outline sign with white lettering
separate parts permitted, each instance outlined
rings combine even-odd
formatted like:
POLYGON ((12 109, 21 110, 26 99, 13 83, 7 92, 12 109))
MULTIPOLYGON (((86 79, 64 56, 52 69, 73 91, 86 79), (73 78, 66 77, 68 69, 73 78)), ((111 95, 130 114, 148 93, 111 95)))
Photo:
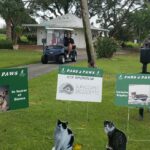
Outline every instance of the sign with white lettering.
POLYGON ((0 69, 0 111, 14 110, 15 109, 28 107, 28 75, 27 68, 15 68, 11 69, 0 69))
POLYGON ((88 102, 101 102, 102 98, 102 79, 103 71, 99 69, 95 68, 86 68, 80 67, 64 66, 60 66, 59 69, 58 79, 57 86, 57 90, 56 99, 61 100, 79 101, 88 102))
POLYGON ((115 103, 118 105, 127 106, 141 107, 148 106, 150 105, 150 74, 120 74, 117 76, 116 89, 116 99, 115 103))

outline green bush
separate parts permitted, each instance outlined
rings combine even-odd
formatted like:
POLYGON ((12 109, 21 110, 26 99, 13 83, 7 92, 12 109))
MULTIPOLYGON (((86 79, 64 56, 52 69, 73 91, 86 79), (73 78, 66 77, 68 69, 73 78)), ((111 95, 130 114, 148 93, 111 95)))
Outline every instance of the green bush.
POLYGON ((18 43, 21 44, 29 44, 29 41, 25 35, 23 35, 18 39, 18 43))
POLYGON ((138 43, 136 43, 129 41, 124 43, 124 47, 129 48, 139 48, 140 46, 140 44, 138 43))
POLYGON ((95 43, 95 47, 97 56, 97 58, 105 57, 106 58, 110 58, 114 55, 112 54, 117 51, 118 45, 117 41, 112 38, 104 37, 99 37, 95 43))
POLYGON ((12 49, 13 47, 12 42, 7 40, 1 40, 0 43, 0 49, 12 49))
POLYGON ((6 28, 2 28, 1 30, 0 28, 0 34, 6 34, 6 28))
POLYGON ((37 42, 37 36, 35 35, 27 35, 27 38, 30 44, 36 44, 37 42))

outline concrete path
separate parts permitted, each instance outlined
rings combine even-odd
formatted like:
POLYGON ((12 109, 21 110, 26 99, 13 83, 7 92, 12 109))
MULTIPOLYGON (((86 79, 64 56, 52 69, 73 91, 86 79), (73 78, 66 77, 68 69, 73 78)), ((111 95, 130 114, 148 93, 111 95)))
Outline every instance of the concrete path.
MULTIPOLYGON (((28 79, 31 79, 38 76, 48 73, 56 69, 58 69, 59 66, 60 65, 53 62, 48 63, 50 64, 42 64, 40 61, 39 63, 26 65, 22 66, 19 66, 19 68, 23 67, 27 67, 28 69, 28 79)), ((85 60, 87 58, 86 53, 86 52, 82 50, 83 51, 78 52, 78 56, 77 61, 85 60)), ((69 62, 68 64, 70 64, 74 62, 69 62)), ((67 65, 67 62, 66 64, 67 65)))

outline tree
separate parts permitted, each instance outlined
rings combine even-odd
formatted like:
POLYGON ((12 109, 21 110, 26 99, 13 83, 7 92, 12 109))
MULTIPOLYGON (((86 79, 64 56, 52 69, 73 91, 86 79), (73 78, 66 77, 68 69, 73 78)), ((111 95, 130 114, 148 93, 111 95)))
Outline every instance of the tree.
POLYGON ((62 15, 66 14, 70 12, 73 12, 73 7, 76 5, 77 1, 75 0, 60 0, 62 1, 56 0, 29 0, 31 1, 27 0, 24 0, 24 3, 27 8, 30 9, 31 13, 31 14, 42 17, 44 19, 48 19, 54 16, 56 17, 62 15), (44 13, 41 13, 42 12, 44 13))
POLYGON ((88 59, 89 68, 90 67, 95 67, 95 57, 94 50, 92 42, 92 37, 90 25, 89 18, 88 8, 88 4, 87 1, 83 0, 81 0, 81 8, 82 16, 84 31, 85 34, 86 48, 88 59))
POLYGON ((15 6, 13 1, 9 1, 7 0, 5 1, 0 1, 0 15, 5 19, 6 23, 6 33, 7 39, 12 40, 12 32, 11 28, 12 24, 12 16, 15 11, 16 5, 15 6))
MULTIPOLYGON (((54 16, 56 17, 62 15, 69 13, 72 13, 80 17, 81 17, 81 13, 80 0, 41 0, 24 0, 24 3, 27 8, 30 9, 32 14, 35 15, 39 16, 45 19, 48 19, 54 16), (41 11, 43 12, 41 15, 41 11)), ((99 5, 98 7, 97 2, 99 3, 103 1, 101 0, 88 0, 89 14, 89 16, 90 18, 96 15, 99 8, 99 5)))
POLYGON ((133 13, 131 13, 128 19, 127 26, 128 29, 134 33, 134 37, 137 39, 138 39, 139 42, 145 38, 149 33, 150 35, 150 9, 148 8, 144 8, 146 9, 143 9, 136 11, 133 13))
POLYGON ((123 0, 125 1, 119 0, 115 0, 109 1, 111 0, 105 0, 101 1, 97 0, 98 6, 100 8, 96 8, 96 12, 98 16, 98 20, 97 20, 103 28, 109 29, 109 28, 111 29, 110 36, 116 36, 122 27, 126 25, 126 20, 127 20, 130 13, 135 11, 141 8, 143 5, 140 0, 123 0))
POLYGON ((16 27, 20 26, 20 28, 22 23, 26 23, 32 20, 30 16, 28 14, 24 7, 24 2, 23 4, 22 0, 3 0, 5 1, 0 1, 0 14, 5 21, 6 21, 6 33, 7 39, 13 41, 13 39, 16 39, 16 35, 18 34, 15 34, 16 28, 16 27))

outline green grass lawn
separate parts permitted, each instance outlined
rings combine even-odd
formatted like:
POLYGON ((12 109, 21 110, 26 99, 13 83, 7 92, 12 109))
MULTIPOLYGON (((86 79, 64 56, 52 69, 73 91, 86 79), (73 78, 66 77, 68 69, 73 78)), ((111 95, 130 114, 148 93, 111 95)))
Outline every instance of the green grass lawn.
MULTIPOLYGON (((57 119, 65 120, 69 122, 69 125, 72 129, 75 135, 75 142, 83 145, 82 150, 105 150, 105 146, 107 142, 107 137, 104 132, 103 125, 103 120, 111 120, 115 123, 118 128, 122 130, 130 137, 127 148, 129 150, 150 150, 150 141, 141 142, 133 141, 131 139, 140 140, 150 140, 150 113, 145 110, 145 116, 144 121, 138 121, 138 109, 130 109, 130 116, 129 131, 127 131, 127 121, 128 109, 125 107, 121 107, 115 106, 114 102, 115 94, 115 83, 116 79, 115 77, 117 73, 137 73, 141 71, 141 65, 137 54, 131 54, 133 55, 116 56, 109 60, 105 59, 97 60, 97 67, 104 69, 103 94, 103 98, 102 103, 90 103, 74 102, 56 101, 55 96, 56 96, 57 70, 50 73, 33 79, 29 81, 29 90, 30 108, 12 111, 0 114, 0 150, 51 150, 53 143, 53 134, 55 126, 57 119), (88 106, 88 115, 89 121, 87 118, 87 104, 88 106)), ((75 65, 79 66, 87 66, 87 62, 81 62, 75 65)))
POLYGON ((41 57, 42 53, 43 52, 40 52, 28 50, 22 51, 24 50, 0 50, 0 68, 3 68, 12 67, 20 65, 24 65, 32 63, 40 62, 41 57))

